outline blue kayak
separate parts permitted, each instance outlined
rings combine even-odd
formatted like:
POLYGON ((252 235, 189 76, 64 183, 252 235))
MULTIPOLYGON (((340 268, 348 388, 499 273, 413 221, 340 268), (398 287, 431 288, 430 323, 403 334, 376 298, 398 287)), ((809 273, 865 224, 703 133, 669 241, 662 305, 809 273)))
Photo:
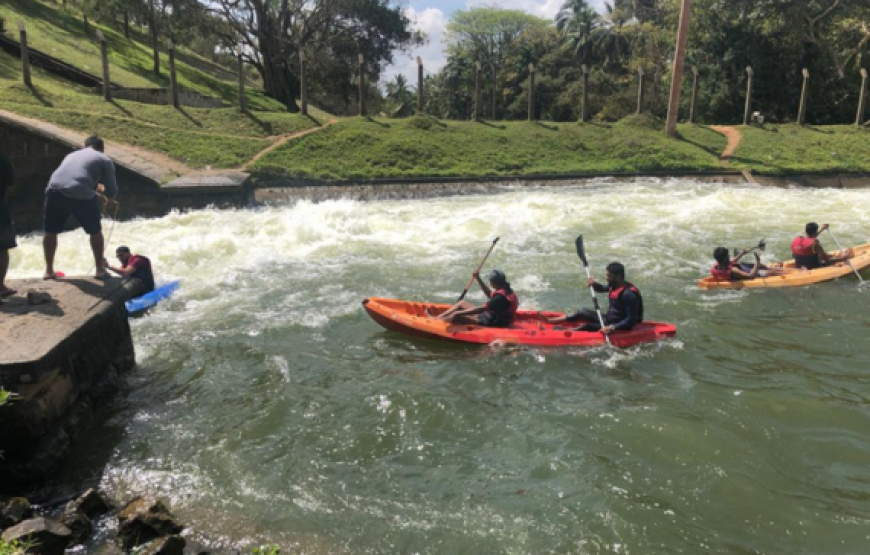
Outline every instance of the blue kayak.
POLYGON ((137 315, 151 308, 161 301, 171 296, 179 287, 181 283, 180 280, 173 280, 163 285, 148 293, 125 302, 127 310, 130 315, 137 315))

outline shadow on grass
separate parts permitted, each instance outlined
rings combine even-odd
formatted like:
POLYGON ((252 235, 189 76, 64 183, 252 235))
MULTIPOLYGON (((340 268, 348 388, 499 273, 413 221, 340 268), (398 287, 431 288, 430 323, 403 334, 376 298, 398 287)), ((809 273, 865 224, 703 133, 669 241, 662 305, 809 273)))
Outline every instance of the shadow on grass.
POLYGON ((825 130, 809 125, 804 125, 802 126, 796 126, 796 127, 808 130, 816 133, 828 135, 834 135, 834 131, 830 130, 825 130))
POLYGON ((384 128, 389 128, 392 126, 389 124, 384 122, 380 122, 376 120, 369 116, 364 116, 366 117, 362 118, 369 122, 373 123, 384 128))
POLYGON ((30 92, 43 106, 48 107, 53 107, 53 104, 43 96, 39 89, 32 85, 28 85, 27 87, 30 92))
POLYGON ((304 114, 304 118, 305 117, 314 124, 319 127, 323 127, 323 123, 319 120, 310 114, 304 114))
POLYGON ((110 102, 109 103, 117 109, 128 117, 133 118, 135 117, 134 114, 119 104, 113 99, 108 101, 110 102))
POLYGON ((541 121, 535 121, 535 124, 545 129, 553 131, 558 131, 559 127, 555 125, 551 124, 547 124, 541 121))
POLYGON ((484 120, 481 119, 476 122, 486 126, 498 129, 506 129, 506 126, 502 124, 497 124, 484 120))
POLYGON ((263 121, 255 116, 253 112, 247 109, 242 111, 243 115, 259 126, 262 131, 268 135, 273 135, 273 127, 271 123, 263 121))
MULTIPOLYGON (((702 143, 691 140, 684 135, 679 133, 677 133, 676 139, 683 142, 690 144, 696 147, 721 160, 720 154, 721 156, 722 149, 716 149, 702 143)), ((725 160, 738 160, 732 156, 725 160)))
POLYGON ((610 129, 612 126, 612 124, 601 122, 586 121, 588 122, 577 122, 578 125, 582 127, 585 126, 596 127, 604 129, 610 129))
POLYGON ((202 127, 201 123, 186 112, 183 107, 179 106, 176 110, 193 123, 198 127, 202 127))

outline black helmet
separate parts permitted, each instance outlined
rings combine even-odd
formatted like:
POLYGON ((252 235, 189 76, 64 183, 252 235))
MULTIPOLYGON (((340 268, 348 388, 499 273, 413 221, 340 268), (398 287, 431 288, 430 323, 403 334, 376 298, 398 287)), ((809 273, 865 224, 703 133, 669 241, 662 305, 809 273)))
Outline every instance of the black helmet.
POLYGON ((495 284, 500 285, 507 285, 507 279, 504 273, 501 270, 495 269, 490 272, 488 277, 489 281, 495 284))

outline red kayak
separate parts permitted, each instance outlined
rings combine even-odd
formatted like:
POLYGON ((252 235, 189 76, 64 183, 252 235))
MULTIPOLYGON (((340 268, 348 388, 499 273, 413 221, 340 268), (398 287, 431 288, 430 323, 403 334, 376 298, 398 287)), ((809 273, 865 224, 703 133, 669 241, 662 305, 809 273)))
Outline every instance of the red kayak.
MULTIPOLYGON (((386 329, 424 338, 448 340, 476 344, 490 344, 494 342, 509 344, 547 346, 598 346, 606 343, 604 335, 599 332, 574 331, 570 329, 571 324, 554 325, 544 322, 541 316, 551 317, 564 316, 557 312, 518 311, 510 328, 498 328, 464 324, 451 324, 430 316, 441 314, 452 305, 408 301, 382 298, 368 298, 362 304, 370 317, 386 329)), ((652 342, 676 335, 676 326, 668 323, 644 322, 630 330, 614 332, 610 335, 611 343, 618 347, 628 347, 641 343, 652 342)))

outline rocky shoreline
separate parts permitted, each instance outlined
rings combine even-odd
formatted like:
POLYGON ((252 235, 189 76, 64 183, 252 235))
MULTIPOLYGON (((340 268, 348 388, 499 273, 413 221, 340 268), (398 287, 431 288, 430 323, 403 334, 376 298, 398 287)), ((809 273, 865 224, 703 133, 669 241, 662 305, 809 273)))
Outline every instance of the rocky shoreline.
POLYGON ((66 552, 89 553, 99 532, 102 537, 99 543, 99 552, 109 554, 134 552, 138 555, 240 555, 240 550, 213 548, 200 541, 193 539, 194 533, 189 527, 179 522, 163 501, 150 495, 138 496, 120 506, 115 506, 106 495, 94 489, 90 489, 62 506, 53 507, 33 505, 24 497, 0 498, 0 537, 19 552, 38 555, 62 555, 66 552))

